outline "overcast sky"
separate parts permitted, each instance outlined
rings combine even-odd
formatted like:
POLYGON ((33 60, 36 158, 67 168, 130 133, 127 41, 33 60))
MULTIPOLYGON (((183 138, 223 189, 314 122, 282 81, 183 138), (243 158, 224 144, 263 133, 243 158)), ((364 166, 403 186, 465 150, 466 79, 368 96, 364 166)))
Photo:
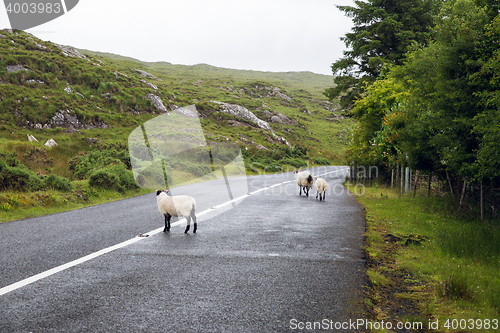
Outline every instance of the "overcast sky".
MULTIPOLYGON (((337 9, 335 5, 353 5, 353 0, 144 0, 140 1, 120 0, 80 0, 77 6, 63 16, 27 31, 41 39, 85 49, 112 53, 135 58, 144 61, 165 61, 175 64, 191 65, 201 63, 227 68, 266 71, 310 71, 316 73, 331 75, 330 64, 341 58, 345 45, 339 39, 352 29, 352 21, 337 9)), ((4 5, 0 7, 0 28, 11 28, 4 5)))

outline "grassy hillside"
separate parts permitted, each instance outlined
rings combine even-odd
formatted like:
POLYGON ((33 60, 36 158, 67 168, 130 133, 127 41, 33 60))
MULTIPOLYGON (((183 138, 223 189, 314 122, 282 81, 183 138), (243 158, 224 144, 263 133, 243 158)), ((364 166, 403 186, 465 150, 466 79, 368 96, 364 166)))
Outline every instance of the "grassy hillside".
MULTIPOLYGON (((5 194, 0 200, 0 207, 9 212, 10 202, 16 202, 21 209, 23 202, 11 197, 18 192, 71 191, 77 198, 99 196, 98 188, 118 191, 123 194, 137 190, 130 181, 130 164, 126 142, 132 130, 151 119, 180 107, 195 105, 206 137, 213 141, 233 141, 242 148, 248 172, 259 172, 252 163, 276 172, 284 165, 296 167, 321 163, 342 163, 349 119, 343 119, 343 112, 322 95, 322 91, 332 85, 332 77, 308 72, 276 73, 225 69, 202 64, 193 66, 173 65, 166 62, 147 63, 121 56, 71 48, 40 40, 24 31, 0 31, 0 191, 5 194), (227 105, 236 105, 269 124, 267 129, 250 120, 228 114, 227 105), (50 149, 42 144, 52 138, 60 145, 50 149), (38 141, 28 142, 29 135, 34 136, 38 141)), ((186 167, 178 162, 177 168, 186 167)))

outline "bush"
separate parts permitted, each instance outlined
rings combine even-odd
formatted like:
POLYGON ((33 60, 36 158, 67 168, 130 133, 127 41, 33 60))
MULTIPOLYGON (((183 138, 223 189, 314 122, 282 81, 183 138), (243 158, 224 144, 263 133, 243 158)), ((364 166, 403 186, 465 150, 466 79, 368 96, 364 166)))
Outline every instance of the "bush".
POLYGON ((319 156, 312 158, 313 163, 320 165, 329 165, 330 163, 330 161, 324 157, 319 156))
POLYGON ((87 179, 95 170, 113 165, 124 165, 127 169, 131 169, 131 164, 128 150, 122 149, 118 151, 113 148, 109 148, 101 151, 97 150, 91 151, 82 156, 74 158, 70 161, 70 169, 74 170, 73 179, 87 179))
POLYGON ((70 182, 70 180, 53 174, 50 175, 43 178, 43 187, 47 188, 51 188, 55 190, 64 191, 69 191, 73 189, 73 186, 70 182))
POLYGON ((132 171, 126 169, 123 164, 119 164, 111 166, 98 169, 93 171, 89 179, 89 185, 102 188, 109 189, 114 189, 122 192, 128 189, 132 189, 139 188, 135 182, 132 171))
POLYGON ((10 167, 4 163, 0 168, 0 190, 10 190, 19 191, 40 190, 43 186, 40 178, 33 172, 29 170, 22 166, 10 167))
POLYGON ((120 185, 120 180, 118 176, 109 170, 109 168, 94 170, 91 175, 88 183, 92 186, 99 187, 107 189, 117 189, 121 191, 123 189, 120 185))
POLYGON ((307 167, 307 162, 302 159, 298 158, 292 158, 288 157, 281 160, 282 165, 283 164, 288 164, 293 166, 296 168, 307 167))
POLYGON ((211 168, 209 166, 205 165, 187 164, 186 170, 191 174, 197 177, 201 177, 206 175, 212 172, 211 168))

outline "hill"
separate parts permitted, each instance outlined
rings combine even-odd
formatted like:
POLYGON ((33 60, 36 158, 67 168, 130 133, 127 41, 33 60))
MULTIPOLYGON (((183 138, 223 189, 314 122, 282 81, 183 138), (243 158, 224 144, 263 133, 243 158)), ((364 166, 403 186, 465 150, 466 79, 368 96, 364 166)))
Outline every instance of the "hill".
POLYGON ((332 84, 332 77, 308 72, 294 72, 278 73, 228 69, 202 64, 192 66, 174 65, 167 62, 148 63, 122 56, 72 48, 41 40, 23 31, 2 30, 0 34, 0 165, 0 191, 40 191, 43 186, 54 189, 68 188, 67 181, 71 181, 74 190, 85 188, 87 194, 92 192, 89 186, 112 187, 116 184, 114 176, 124 182, 114 190, 126 191, 132 184, 129 180, 130 163, 126 143, 131 131, 159 115, 192 105, 198 113, 204 133, 212 141, 232 141, 242 148, 248 172, 258 172, 251 163, 277 172, 283 164, 298 167, 316 163, 341 163, 349 120, 344 118, 341 110, 321 93, 332 84), (53 177, 51 181, 35 182, 30 172, 53 177), (42 144, 52 138, 60 145, 54 148, 47 148, 42 144), (29 143, 30 134, 38 140, 29 143), (110 168, 118 165, 128 172, 121 170, 110 168))

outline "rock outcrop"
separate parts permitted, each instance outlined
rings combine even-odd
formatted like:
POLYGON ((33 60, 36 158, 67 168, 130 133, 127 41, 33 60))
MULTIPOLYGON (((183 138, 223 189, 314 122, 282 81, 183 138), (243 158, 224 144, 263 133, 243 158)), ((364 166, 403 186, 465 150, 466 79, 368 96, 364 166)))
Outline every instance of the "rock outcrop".
POLYGON ((75 49, 71 47, 57 44, 54 43, 54 45, 60 49, 62 53, 66 56, 74 57, 82 59, 86 59, 86 56, 82 54, 78 51, 75 49))
POLYGON ((76 115, 71 114, 71 110, 61 110, 54 115, 49 122, 45 124, 37 123, 36 124, 26 120, 25 127, 37 129, 48 129, 56 127, 63 128, 67 129, 67 132, 73 132, 79 129, 88 129, 99 128, 104 129, 110 127, 103 122, 99 120, 93 120, 86 123, 81 122, 76 115))
POLYGON ((46 146, 51 147, 58 146, 58 145, 56 141, 52 139, 50 139, 43 145, 46 146))
POLYGON ((140 82, 145 84, 151 88, 155 90, 159 89, 158 88, 157 86, 151 83, 144 80, 140 80, 140 82))
POLYGON ((173 112, 184 116, 190 118, 195 118, 199 117, 199 113, 197 110, 195 105, 189 105, 191 106, 183 107, 177 107, 177 108, 173 110, 173 112))
POLYGON ((22 70, 29 72, 30 70, 21 65, 9 65, 11 66, 6 66, 6 69, 8 73, 13 73, 21 71, 24 71, 22 70))
POLYGON ((242 106, 234 104, 222 103, 224 102, 211 101, 221 106, 220 111, 234 116, 241 119, 255 123, 259 127, 265 130, 269 131, 273 138, 285 144, 290 147, 292 147, 285 138, 276 135, 273 130, 267 122, 259 118, 249 110, 242 106))
POLYGON ((150 73, 147 72, 142 70, 136 69, 136 72, 138 72, 140 76, 144 77, 148 77, 155 80, 161 81, 162 80, 158 78, 150 73))
POLYGON ((161 112, 164 112, 162 113, 168 112, 167 108, 164 105, 161 99, 157 96, 153 94, 146 94, 145 98, 151 100, 156 108, 161 112))

